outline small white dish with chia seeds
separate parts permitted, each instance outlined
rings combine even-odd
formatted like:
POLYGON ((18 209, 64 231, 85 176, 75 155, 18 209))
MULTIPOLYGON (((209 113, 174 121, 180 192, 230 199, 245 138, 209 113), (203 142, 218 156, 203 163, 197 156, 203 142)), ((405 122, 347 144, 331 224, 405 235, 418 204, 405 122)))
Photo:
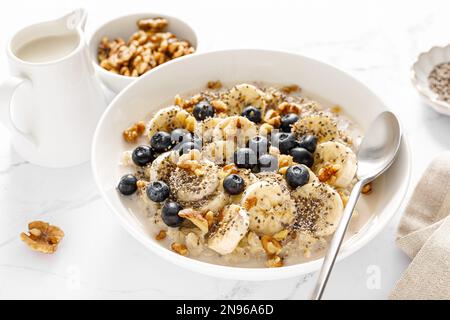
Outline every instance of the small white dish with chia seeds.
POLYGON ((437 46, 433 47, 428 51, 420 54, 416 62, 413 64, 411 72, 411 79, 414 86, 421 96, 427 105, 431 106, 436 112, 449 116, 450 116, 450 45, 443 47, 437 46))

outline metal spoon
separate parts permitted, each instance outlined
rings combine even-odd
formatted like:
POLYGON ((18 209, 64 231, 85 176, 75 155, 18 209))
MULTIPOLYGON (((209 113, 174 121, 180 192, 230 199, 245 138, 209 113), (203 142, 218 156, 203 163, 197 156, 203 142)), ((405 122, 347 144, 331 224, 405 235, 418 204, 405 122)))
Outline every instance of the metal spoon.
POLYGON ((401 139, 401 130, 399 122, 394 114, 386 111, 382 113, 374 120, 362 142, 358 154, 358 165, 357 174, 358 182, 354 185, 340 221, 332 239, 325 257, 312 298, 320 301, 344 237, 363 186, 372 181, 388 169, 394 161, 400 145, 401 139))

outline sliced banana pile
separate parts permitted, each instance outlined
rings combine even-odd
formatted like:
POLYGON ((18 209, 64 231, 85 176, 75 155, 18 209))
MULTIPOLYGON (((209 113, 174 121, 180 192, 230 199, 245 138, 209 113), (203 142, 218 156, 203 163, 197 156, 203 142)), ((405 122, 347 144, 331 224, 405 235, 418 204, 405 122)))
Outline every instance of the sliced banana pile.
MULTIPOLYGON (((318 103, 276 88, 260 88, 244 82, 225 91, 219 89, 213 93, 203 92, 177 106, 169 106, 158 111, 148 123, 146 130, 151 145, 141 146, 123 155, 122 163, 135 171, 135 175, 123 176, 117 188, 124 195, 137 194, 142 203, 156 213, 152 217, 154 223, 167 233, 176 244, 176 248, 187 246, 186 251, 207 252, 212 255, 235 257, 243 254, 256 257, 255 250, 266 255, 268 267, 278 267, 283 265, 283 256, 294 251, 292 245, 309 237, 325 241, 326 237, 334 233, 344 209, 343 191, 348 191, 354 182, 357 168, 357 159, 350 140, 344 139, 346 132, 336 115, 323 111, 318 103), (176 231, 181 232, 189 228, 189 236, 175 237, 176 231), (253 154, 258 163, 251 163, 247 160, 253 154), (268 120, 273 113, 277 121, 271 124, 268 120), (233 162, 241 156, 243 162, 233 162)), ((308 245, 297 246, 298 252, 308 245)))
POLYGON ((147 126, 148 130, 148 135, 149 139, 155 134, 159 131, 171 132, 173 130, 179 128, 186 128, 190 121, 186 121, 189 117, 192 121, 192 116, 186 111, 177 106, 169 106, 158 111, 152 118, 149 122, 147 126))
POLYGON ((195 163, 190 166, 182 167, 178 162, 176 169, 171 174, 169 180, 169 185, 172 192, 179 201, 188 202, 198 201, 208 197, 215 192, 219 184, 219 170, 218 166, 206 159, 199 160, 193 160, 195 163))
POLYGON ((202 138, 203 143, 208 144, 206 143, 210 143, 213 139, 213 134, 215 127, 224 119, 216 117, 212 117, 214 118, 208 118, 202 121, 197 125, 195 133, 197 136, 202 138))
POLYGON ((245 107, 250 106, 260 109, 261 113, 264 114, 266 107, 266 97, 265 93, 253 85, 244 83, 235 86, 226 92, 221 95, 221 100, 225 102, 228 106, 228 115, 240 115, 245 107))
POLYGON ((342 214, 344 206, 338 193, 331 187, 325 183, 317 182, 313 182, 298 188, 291 192, 291 196, 295 203, 297 209, 296 220, 293 227, 296 228, 300 231, 307 230, 312 231, 314 235, 321 237, 331 235, 335 230, 342 214))
POLYGON ((254 231, 259 234, 273 235, 281 230, 293 221, 295 214, 295 208, 286 185, 273 181, 259 181, 247 187, 242 197, 241 204, 250 214, 250 230, 254 231))
POLYGON ((249 214, 243 207, 233 204, 223 209, 222 216, 215 229, 209 236, 207 244, 209 248, 222 255, 230 254, 237 246, 241 240, 241 239, 245 237, 249 228, 249 214))
POLYGON ((320 114, 316 114, 301 118, 293 125, 292 130, 298 138, 306 135, 313 135, 317 137, 319 142, 329 141, 338 138, 339 133, 336 121, 329 116, 323 113, 318 113, 320 114))
POLYGON ((171 150, 167 152, 163 153, 156 158, 149 167, 146 168, 146 175, 151 181, 155 181, 159 180, 168 183, 170 177, 172 173, 176 168, 176 164, 175 160, 176 156, 171 150))
POLYGON ((355 153, 348 147, 339 142, 331 141, 330 141, 319 144, 316 149, 314 164, 314 170, 318 175, 320 180, 336 187, 345 188, 349 186, 353 180, 355 176, 357 168, 357 159, 355 153))
POLYGON ((226 141, 230 143, 236 142, 238 147, 244 147, 248 140, 258 134, 258 130, 255 123, 242 116, 231 116, 221 120, 215 127, 213 131, 213 141, 226 141))
POLYGON ((220 141, 214 141, 206 145, 203 149, 203 153, 206 158, 211 161, 218 165, 224 165, 232 163, 234 160, 234 153, 236 149, 236 144, 228 141, 218 140, 220 141))

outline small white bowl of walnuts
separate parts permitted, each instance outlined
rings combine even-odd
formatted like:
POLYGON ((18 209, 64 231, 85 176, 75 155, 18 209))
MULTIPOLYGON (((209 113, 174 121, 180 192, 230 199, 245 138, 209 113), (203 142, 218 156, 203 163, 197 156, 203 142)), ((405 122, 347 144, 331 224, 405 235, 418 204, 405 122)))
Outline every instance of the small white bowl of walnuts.
POLYGON ((97 73, 104 84, 111 90, 118 93, 141 75, 171 60, 194 53, 197 48, 197 37, 195 32, 188 24, 177 18, 157 13, 138 13, 122 16, 109 21, 98 28, 93 34, 89 43, 89 49, 97 73))

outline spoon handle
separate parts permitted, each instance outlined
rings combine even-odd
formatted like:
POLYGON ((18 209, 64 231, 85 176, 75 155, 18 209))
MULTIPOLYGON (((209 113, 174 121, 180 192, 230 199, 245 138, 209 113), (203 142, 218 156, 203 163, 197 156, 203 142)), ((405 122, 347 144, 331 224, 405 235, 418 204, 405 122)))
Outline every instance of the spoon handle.
POLYGON ((348 201, 341 218, 338 226, 330 243, 328 250, 325 256, 323 264, 319 274, 318 280, 312 296, 312 300, 320 300, 324 291, 326 285, 330 274, 334 264, 345 234, 352 216, 353 212, 358 200, 363 186, 366 183, 362 181, 358 181, 354 186, 351 193, 348 201))

